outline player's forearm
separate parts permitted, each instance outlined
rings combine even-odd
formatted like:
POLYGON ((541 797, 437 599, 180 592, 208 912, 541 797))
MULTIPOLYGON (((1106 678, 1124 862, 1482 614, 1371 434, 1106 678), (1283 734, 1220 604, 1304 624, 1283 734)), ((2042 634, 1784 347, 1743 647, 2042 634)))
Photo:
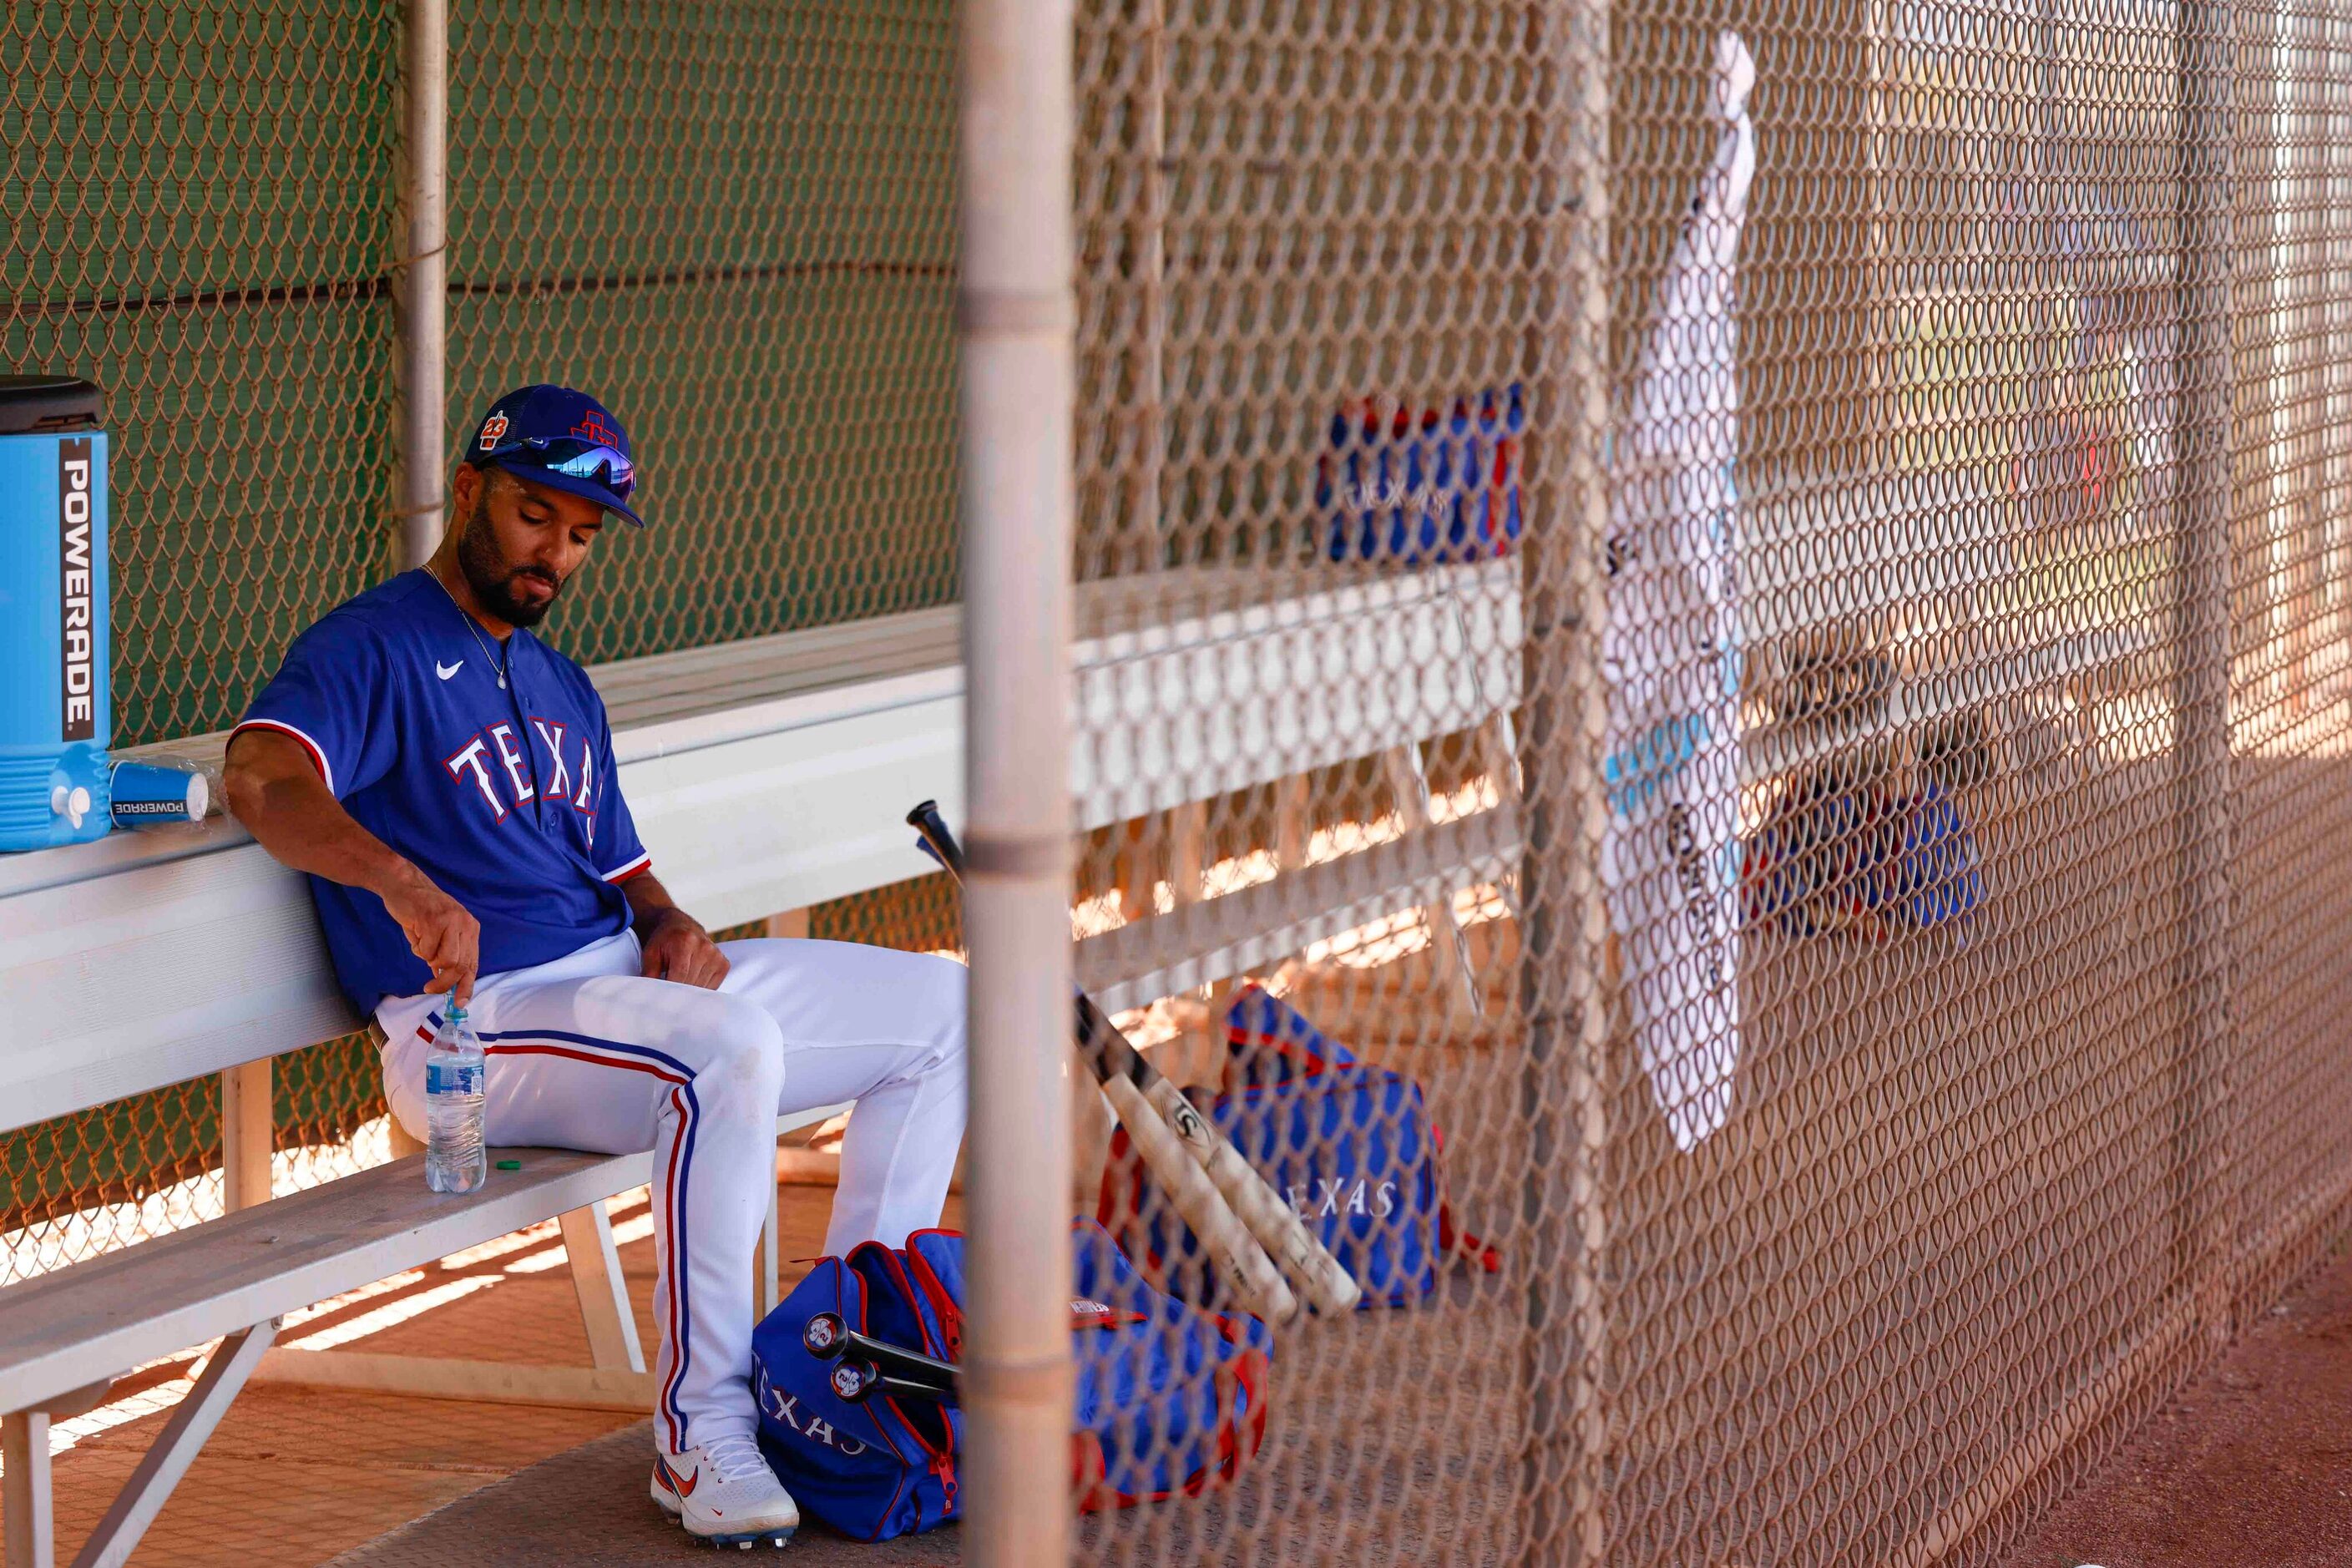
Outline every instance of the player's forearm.
POLYGON ((374 892, 387 900, 424 880, 423 873, 353 819, 301 759, 290 769, 233 756, 223 779, 229 811, 275 858, 295 869, 374 892))
POLYGON ((643 949, 643 971, 646 976, 708 989, 718 989, 730 971, 730 962, 702 926, 676 904, 665 888, 648 873, 638 873, 622 884, 631 911, 633 925, 643 949))

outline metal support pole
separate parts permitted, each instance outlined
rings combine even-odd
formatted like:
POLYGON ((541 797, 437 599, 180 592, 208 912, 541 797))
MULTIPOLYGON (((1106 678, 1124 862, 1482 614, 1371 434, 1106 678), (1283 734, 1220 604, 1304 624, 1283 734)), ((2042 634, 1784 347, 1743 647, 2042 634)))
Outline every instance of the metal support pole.
POLYGON ((1611 1240, 1608 922, 1597 867, 1607 816, 1600 778, 1606 710, 1598 655, 1607 605, 1603 555, 1611 510, 1603 453, 1610 403, 1610 234, 1611 0, 1531 5, 1529 51, 1538 63, 1538 108, 1530 117, 1528 153, 1538 173, 1538 212, 1528 241, 1540 292, 1529 356, 1536 393, 1526 472, 1529 506, 1523 574, 1522 723, 1519 733, 1523 835, 1521 1004, 1528 1040, 1520 1092, 1529 1142, 1518 1244, 1536 1263, 1526 1273, 1528 1433, 1521 1476, 1526 1532, 1520 1559, 1534 1568, 1590 1568, 1607 1561, 1607 1489, 1613 1436, 1606 1366, 1609 1302, 1603 1290, 1611 1240))
POLYGON ((446 392, 447 27, 446 0, 404 0, 404 130, 400 174, 400 242, 394 294, 401 430, 395 496, 400 516, 402 564, 415 567, 429 558, 441 539, 445 501, 443 430, 446 392))
POLYGON ((967 1560, 982 1568, 1049 1568, 1068 1559, 1072 1374, 1068 1328, 1070 1148, 1066 1064, 1071 1025, 1069 736, 1073 479, 1072 0, 969 0, 960 7, 961 405, 967 745, 971 1064, 967 1215, 972 1242, 964 1376, 967 1560))
MULTIPOLYGON (((1172 564, 1161 496, 1166 444, 1165 300, 1166 166, 1165 0, 1145 0, 1141 7, 1143 155, 1141 234, 1138 262, 1140 272, 1143 359, 1140 374, 1139 512, 1137 532, 1144 557, 1131 568, 1158 573, 1172 564)), ((1189 901, 1178 879, 1178 902, 1189 901)))
POLYGON ((2178 1120, 2175 1268, 2196 1293, 2198 1329, 2213 1352, 2231 1336, 2235 1304, 2240 1205, 2235 1195, 2235 1020, 2231 983, 2231 783, 2232 585, 2239 500, 2233 479, 2232 262, 2235 251, 2234 11, 2211 0, 2196 0, 2178 12, 2180 97, 2176 169, 2181 215, 2175 290, 2180 340, 2174 532, 2178 550, 2175 785, 2181 942, 2176 969, 2185 1013, 2174 1088, 2178 1120))

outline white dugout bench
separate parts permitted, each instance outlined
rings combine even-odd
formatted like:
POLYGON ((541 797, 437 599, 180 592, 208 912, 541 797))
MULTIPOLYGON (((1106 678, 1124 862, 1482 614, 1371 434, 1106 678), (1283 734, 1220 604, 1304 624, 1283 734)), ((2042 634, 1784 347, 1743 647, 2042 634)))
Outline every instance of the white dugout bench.
MULTIPOLYGON (((651 1388, 622 1280, 604 1201, 648 1180, 648 1158, 536 1149, 463 1198, 428 1193, 417 1154, 306 1191, 268 1200, 268 1058, 346 1033, 357 1025, 336 990, 303 882, 219 817, 202 826, 0 860, 0 1131, 205 1075, 222 1074, 228 1215, 0 1289, 0 1409, 6 1568, 52 1568, 49 1425, 102 1403, 112 1378, 176 1350, 222 1342, 76 1563, 122 1563, 244 1384, 255 1378, 425 1394, 649 1410, 651 1388), (592 1351, 590 1368, 546 1368, 272 1347, 279 1316, 559 1215, 592 1351)), ((1165 812, 1360 757, 1385 757, 1412 830, 1377 847, 1118 928, 1078 944, 1078 974, 1108 1009, 1128 1008, 1268 963, 1370 921, 1421 906, 1449 926, 1455 890, 1504 880, 1517 858, 1516 816, 1507 806, 1435 825, 1412 808, 1420 742, 1474 730, 1490 737, 1489 767, 1507 767, 1507 721, 1519 688, 1518 563, 1508 560, 1402 573, 1339 566, 1164 574, 1081 587, 1073 789, 1082 828, 1165 812)), ((872 889, 929 871, 902 816, 925 796, 961 821, 962 674, 952 606, 614 663, 592 671, 611 711, 623 782, 659 874, 683 904, 715 929, 872 889)), ((773 1224, 760 1268, 763 1306, 776 1292, 773 1224)), ((187 754, 222 744, 215 735, 167 749, 187 754)))

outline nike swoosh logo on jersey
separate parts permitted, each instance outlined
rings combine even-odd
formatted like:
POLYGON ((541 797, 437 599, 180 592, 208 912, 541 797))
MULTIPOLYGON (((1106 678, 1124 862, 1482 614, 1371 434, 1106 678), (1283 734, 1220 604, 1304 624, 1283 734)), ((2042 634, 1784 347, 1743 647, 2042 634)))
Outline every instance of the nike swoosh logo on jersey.
POLYGON ((462 669, 465 661, 462 659, 454 664, 444 666, 436 661, 435 666, 436 674, 440 679, 446 681, 451 679, 462 669))

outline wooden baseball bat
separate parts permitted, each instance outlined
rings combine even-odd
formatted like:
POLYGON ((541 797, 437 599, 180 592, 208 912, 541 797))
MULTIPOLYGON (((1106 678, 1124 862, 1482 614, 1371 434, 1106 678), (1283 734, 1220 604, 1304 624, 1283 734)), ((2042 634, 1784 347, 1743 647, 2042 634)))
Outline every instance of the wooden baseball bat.
MULTIPOLYGON (((1158 1071, 1081 989, 1076 994, 1076 1036, 1079 1054, 1106 1092, 1141 1154, 1144 1142, 1121 1100, 1130 1096, 1152 1112, 1263 1251, 1277 1262, 1320 1312, 1351 1311, 1361 1299, 1360 1286, 1267 1183, 1165 1076, 1158 1071)), ((908 819, 940 863, 961 880, 961 851, 933 802, 926 801, 910 812, 908 819)), ((1192 1227, 1206 1243, 1209 1235, 1195 1223, 1192 1227)))
POLYGON ((1298 1303, 1276 1265, 1171 1128, 1130 1081, 1116 1078, 1098 1081, 1139 1157, 1166 1191, 1172 1206, 1203 1246, 1214 1268, 1245 1310, 1276 1325, 1297 1315, 1298 1303))
MULTIPOLYGON (((1213 1268, 1244 1310, 1273 1323, 1284 1323, 1297 1313, 1297 1302, 1276 1267, 1235 1215, 1213 1183, 1131 1079, 1105 1072, 1098 1057, 1080 1048, 1079 1057, 1096 1079, 1139 1157, 1165 1190, 1171 1206, 1201 1242, 1213 1268)), ((929 851, 961 883, 965 870, 962 851, 932 802, 925 801, 908 816, 929 851)))
POLYGON ((1357 1282, 1300 1220, 1290 1206, 1171 1080, 1158 1071, 1082 991, 1076 995, 1081 1054, 1102 1065, 1096 1070, 1107 1079, 1131 1083, 1175 1135, 1187 1153, 1203 1171, 1240 1222, 1292 1279, 1318 1311, 1332 1313, 1353 1311, 1362 1295, 1357 1282))

